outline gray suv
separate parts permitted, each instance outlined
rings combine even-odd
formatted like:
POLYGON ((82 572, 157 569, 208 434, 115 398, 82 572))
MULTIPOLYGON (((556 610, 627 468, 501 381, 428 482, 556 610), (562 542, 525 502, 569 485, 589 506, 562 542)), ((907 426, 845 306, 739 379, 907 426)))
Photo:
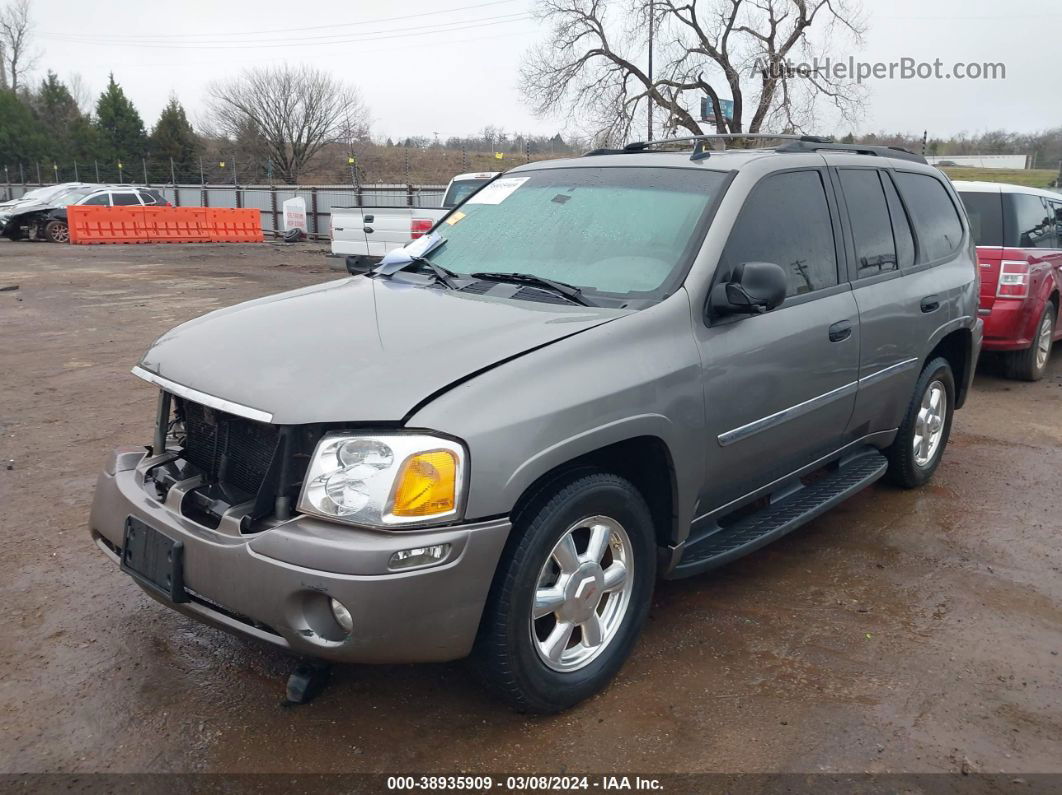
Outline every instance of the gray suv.
POLYGON ((159 388, 157 426, 151 446, 120 448, 110 456, 98 481, 90 522, 94 543, 151 595, 186 616, 316 659, 375 663, 452 660, 472 654, 490 686, 520 710, 550 712, 570 706, 605 686, 629 655, 649 610, 655 579, 697 575, 750 552, 796 528, 884 476, 906 488, 930 479, 946 447, 954 411, 966 400, 981 342, 976 264, 966 215, 947 179, 910 152, 793 137, 760 149, 709 150, 707 136, 685 151, 646 142, 570 160, 528 164, 497 177, 440 220, 432 233, 387 257, 370 273, 233 306, 181 325, 153 343, 133 372, 159 388))

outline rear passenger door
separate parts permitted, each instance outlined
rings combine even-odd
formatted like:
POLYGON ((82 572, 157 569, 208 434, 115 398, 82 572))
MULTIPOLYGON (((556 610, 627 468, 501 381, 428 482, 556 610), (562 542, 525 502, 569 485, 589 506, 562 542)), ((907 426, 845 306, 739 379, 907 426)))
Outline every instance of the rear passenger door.
MULTIPOLYGON (((856 166, 849 157, 830 156, 836 167, 831 170, 845 209, 845 242, 850 277, 860 319, 861 343, 857 393, 853 415, 846 436, 852 440, 895 429, 900 423, 929 349, 951 321, 957 278, 951 266, 964 243, 964 226, 945 186, 928 174, 896 172, 879 164, 867 164, 865 155, 856 166)), ((961 279, 968 283, 973 273, 970 269, 961 279)))
POLYGON ((715 279, 724 279, 740 263, 757 261, 777 263, 789 274, 789 290, 782 306, 760 315, 735 316, 695 326, 701 353, 707 420, 707 479, 701 495, 702 516, 838 449, 854 405, 860 329, 850 287, 838 268, 841 262, 840 226, 825 167, 774 172, 762 178, 747 196, 720 259, 715 279))

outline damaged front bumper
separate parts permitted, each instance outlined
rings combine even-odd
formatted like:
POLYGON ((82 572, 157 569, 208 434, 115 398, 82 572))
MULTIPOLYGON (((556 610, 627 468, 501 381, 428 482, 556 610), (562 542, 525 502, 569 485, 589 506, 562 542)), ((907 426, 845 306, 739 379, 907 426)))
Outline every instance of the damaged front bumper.
POLYGON ((344 526, 302 515, 255 533, 241 533, 239 519, 223 520, 215 530, 192 521, 181 513, 182 489, 171 488, 162 503, 145 483, 145 474, 155 462, 142 448, 122 448, 112 453, 98 479, 90 519, 91 534, 98 547, 116 564, 121 560, 126 520, 131 517, 183 545, 183 575, 187 601, 173 602, 146 585, 143 590, 173 609, 221 629, 262 640, 298 653, 338 661, 372 663, 443 661, 465 657, 471 650, 492 579, 510 529, 507 518, 426 530, 383 531, 344 526), (433 565, 397 572, 388 567, 394 552, 432 545, 449 545, 446 555, 433 565), (348 634, 337 625, 328 600, 337 599, 351 614, 354 629, 348 634))

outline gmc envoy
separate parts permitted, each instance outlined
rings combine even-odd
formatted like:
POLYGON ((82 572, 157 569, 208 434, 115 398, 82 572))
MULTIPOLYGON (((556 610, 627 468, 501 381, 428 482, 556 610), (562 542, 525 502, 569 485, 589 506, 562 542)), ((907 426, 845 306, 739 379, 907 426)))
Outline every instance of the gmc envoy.
POLYGON ((495 178, 443 217, 429 234, 388 255, 372 271, 212 312, 166 333, 153 343, 132 372, 160 390, 152 444, 113 451, 99 477, 89 523, 96 545, 153 597, 191 618, 319 660, 373 663, 476 659, 485 683, 520 710, 551 713, 602 689, 627 658, 647 617, 655 579, 697 575, 746 554, 812 519, 883 476, 908 489, 927 483, 942 459, 954 414, 967 397, 981 343, 975 251, 963 206, 945 176, 905 150, 837 144, 820 138, 774 136, 760 148, 725 148, 726 136, 703 136, 680 152, 681 139, 593 152, 582 158, 527 164, 495 178))

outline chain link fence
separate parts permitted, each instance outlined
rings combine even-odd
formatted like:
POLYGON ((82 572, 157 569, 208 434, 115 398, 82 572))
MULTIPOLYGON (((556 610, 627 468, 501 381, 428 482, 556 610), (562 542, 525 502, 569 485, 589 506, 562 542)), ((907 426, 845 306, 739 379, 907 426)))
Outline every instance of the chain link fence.
MULTIPOLYGON (((309 239, 319 240, 330 239, 329 219, 333 208, 366 207, 415 207, 436 208, 441 207, 446 185, 427 185, 399 184, 293 186, 212 184, 157 184, 137 182, 128 184, 144 185, 159 191, 172 205, 225 208, 254 208, 260 210, 263 232, 279 234, 283 229, 283 202, 298 196, 305 201, 309 239)), ((0 183, 0 198, 5 201, 19 198, 28 191, 58 183, 50 182, 29 182, 25 183, 0 183)))

